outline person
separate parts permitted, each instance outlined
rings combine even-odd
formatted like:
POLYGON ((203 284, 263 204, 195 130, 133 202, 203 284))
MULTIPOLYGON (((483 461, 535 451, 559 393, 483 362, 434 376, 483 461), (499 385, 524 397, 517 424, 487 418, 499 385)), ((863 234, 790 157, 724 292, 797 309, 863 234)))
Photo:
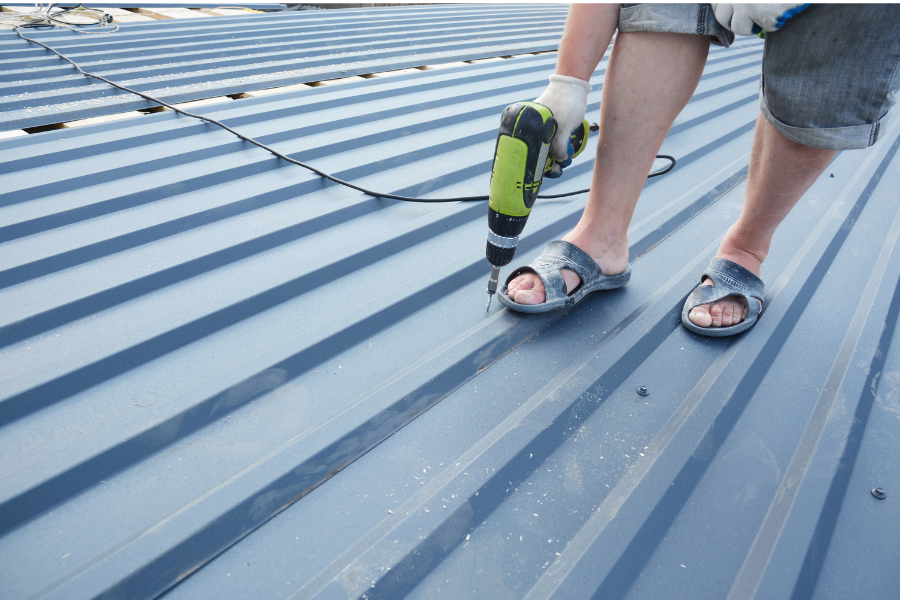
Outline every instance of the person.
MULTIPOLYGON (((732 335, 753 327, 762 311, 764 287, 759 275, 777 227, 841 149, 865 148, 875 143, 886 124, 900 84, 900 6, 885 4, 859 5, 733 5, 576 5, 571 6, 560 47, 556 71, 538 102, 549 107, 559 122, 559 132, 571 131, 583 119, 590 79, 617 29, 602 90, 599 138, 589 197, 579 223, 559 241, 553 242, 533 264, 513 270, 500 292, 500 301, 514 310, 537 312, 571 305, 592 291, 625 285, 629 275, 627 230, 645 179, 672 123, 691 97, 701 77, 711 42, 728 47, 737 33, 747 35, 766 29, 760 93, 760 109, 752 145, 744 206, 736 223, 730 228, 700 282, 685 303, 681 319, 686 328, 706 336, 732 335)), ((550 153, 557 160, 566 159, 566 148, 554 140, 550 153)))

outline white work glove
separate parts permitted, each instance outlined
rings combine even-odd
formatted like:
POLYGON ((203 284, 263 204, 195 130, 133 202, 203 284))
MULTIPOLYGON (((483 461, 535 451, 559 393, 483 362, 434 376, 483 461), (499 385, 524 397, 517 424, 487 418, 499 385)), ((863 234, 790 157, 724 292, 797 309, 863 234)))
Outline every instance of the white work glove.
POLYGON ((758 3, 754 4, 715 4, 711 5, 717 20, 721 25, 739 35, 756 35, 763 31, 769 32, 778 30, 788 20, 809 6, 809 4, 773 4, 758 3))
POLYGON ((550 83, 546 90, 534 101, 550 109, 557 122, 557 132, 550 148, 550 154, 562 167, 567 165, 571 155, 569 139, 572 133, 583 121, 585 114, 588 94, 591 90, 591 85, 586 81, 573 77, 554 74, 550 76, 550 83))

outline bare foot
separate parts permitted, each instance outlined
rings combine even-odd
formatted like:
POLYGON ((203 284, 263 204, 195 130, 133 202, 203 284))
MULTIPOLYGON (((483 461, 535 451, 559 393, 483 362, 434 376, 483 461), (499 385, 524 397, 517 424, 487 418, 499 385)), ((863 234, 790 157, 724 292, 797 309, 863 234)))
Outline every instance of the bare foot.
MULTIPOLYGON (((710 305, 698 305, 691 310, 689 318, 692 323, 700 327, 727 327, 741 323, 748 315, 748 307, 744 298, 740 296, 728 296, 710 305)), ((717 254, 716 258, 726 258, 741 265, 752 272, 758 277, 760 273, 760 262, 754 259, 748 260, 745 256, 737 257, 732 255, 724 256, 717 254)), ((710 286, 714 283, 705 277, 701 285, 710 286)))
MULTIPOLYGON (((739 296, 729 296, 710 305, 699 305, 693 308, 689 315, 690 321, 700 327, 726 327, 738 324, 746 318, 748 311, 748 307, 743 297, 739 296)), ((706 286, 714 284, 707 277, 702 284, 706 286)))
MULTIPOLYGON (((512 280, 508 286, 507 293, 510 299, 519 304, 528 305, 542 304, 545 300, 545 291, 543 283, 538 275, 534 273, 525 273, 512 280)), ((577 288, 581 281, 580 275, 568 269, 560 269, 560 272, 566 284, 567 294, 571 294, 573 290, 577 288)))
MULTIPOLYGON (((592 248, 591 244, 579 238, 574 230, 561 239, 569 242, 586 252, 600 267, 604 274, 611 275, 622 273, 627 266, 628 256, 627 240, 617 243, 615 251, 608 247, 592 248)), ((545 302, 546 296, 543 283, 538 275, 534 273, 524 273, 511 281, 508 286, 507 293, 510 299, 519 304, 528 305, 535 305, 545 302)), ((559 269, 566 284, 567 294, 571 294, 581 284, 581 277, 576 273, 568 269, 559 269)))

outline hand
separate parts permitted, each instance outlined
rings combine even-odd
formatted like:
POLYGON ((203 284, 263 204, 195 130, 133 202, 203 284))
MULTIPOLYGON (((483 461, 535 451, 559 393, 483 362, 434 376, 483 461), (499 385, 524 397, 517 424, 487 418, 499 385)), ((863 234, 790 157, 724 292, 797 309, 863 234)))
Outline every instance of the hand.
POLYGON ((550 154, 558 163, 562 163, 566 166, 571 154, 569 139, 572 133, 584 120, 588 94, 592 89, 588 82, 574 77, 559 75, 551 75, 549 87, 534 101, 549 108, 557 122, 557 131, 550 149, 550 154))
POLYGON ((788 20, 809 6, 809 4, 711 4, 718 23, 739 35, 755 35, 763 31, 777 31, 788 20))

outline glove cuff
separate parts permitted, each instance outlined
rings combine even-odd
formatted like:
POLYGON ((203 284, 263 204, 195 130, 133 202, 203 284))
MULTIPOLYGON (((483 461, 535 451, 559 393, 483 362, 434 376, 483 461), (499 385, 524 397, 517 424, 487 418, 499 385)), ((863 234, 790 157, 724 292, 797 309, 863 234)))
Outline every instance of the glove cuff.
POLYGON ((592 86, 589 82, 570 76, 552 74, 549 78, 551 85, 553 84, 573 88, 573 90, 579 88, 587 95, 592 90, 592 86))
POLYGON ((588 94, 591 90, 591 85, 586 81, 573 77, 554 74, 550 76, 550 84, 535 102, 543 105, 550 109, 557 122, 558 127, 557 134, 551 145, 550 153, 552 157, 558 161, 565 161, 568 157, 569 134, 580 124, 584 118, 588 94))
POLYGON ((574 128, 580 122, 584 115, 588 94, 591 90, 591 85, 587 82, 574 77, 554 74, 550 76, 550 83, 545 90, 535 101, 548 107, 557 119, 563 121, 562 126, 574 128))

